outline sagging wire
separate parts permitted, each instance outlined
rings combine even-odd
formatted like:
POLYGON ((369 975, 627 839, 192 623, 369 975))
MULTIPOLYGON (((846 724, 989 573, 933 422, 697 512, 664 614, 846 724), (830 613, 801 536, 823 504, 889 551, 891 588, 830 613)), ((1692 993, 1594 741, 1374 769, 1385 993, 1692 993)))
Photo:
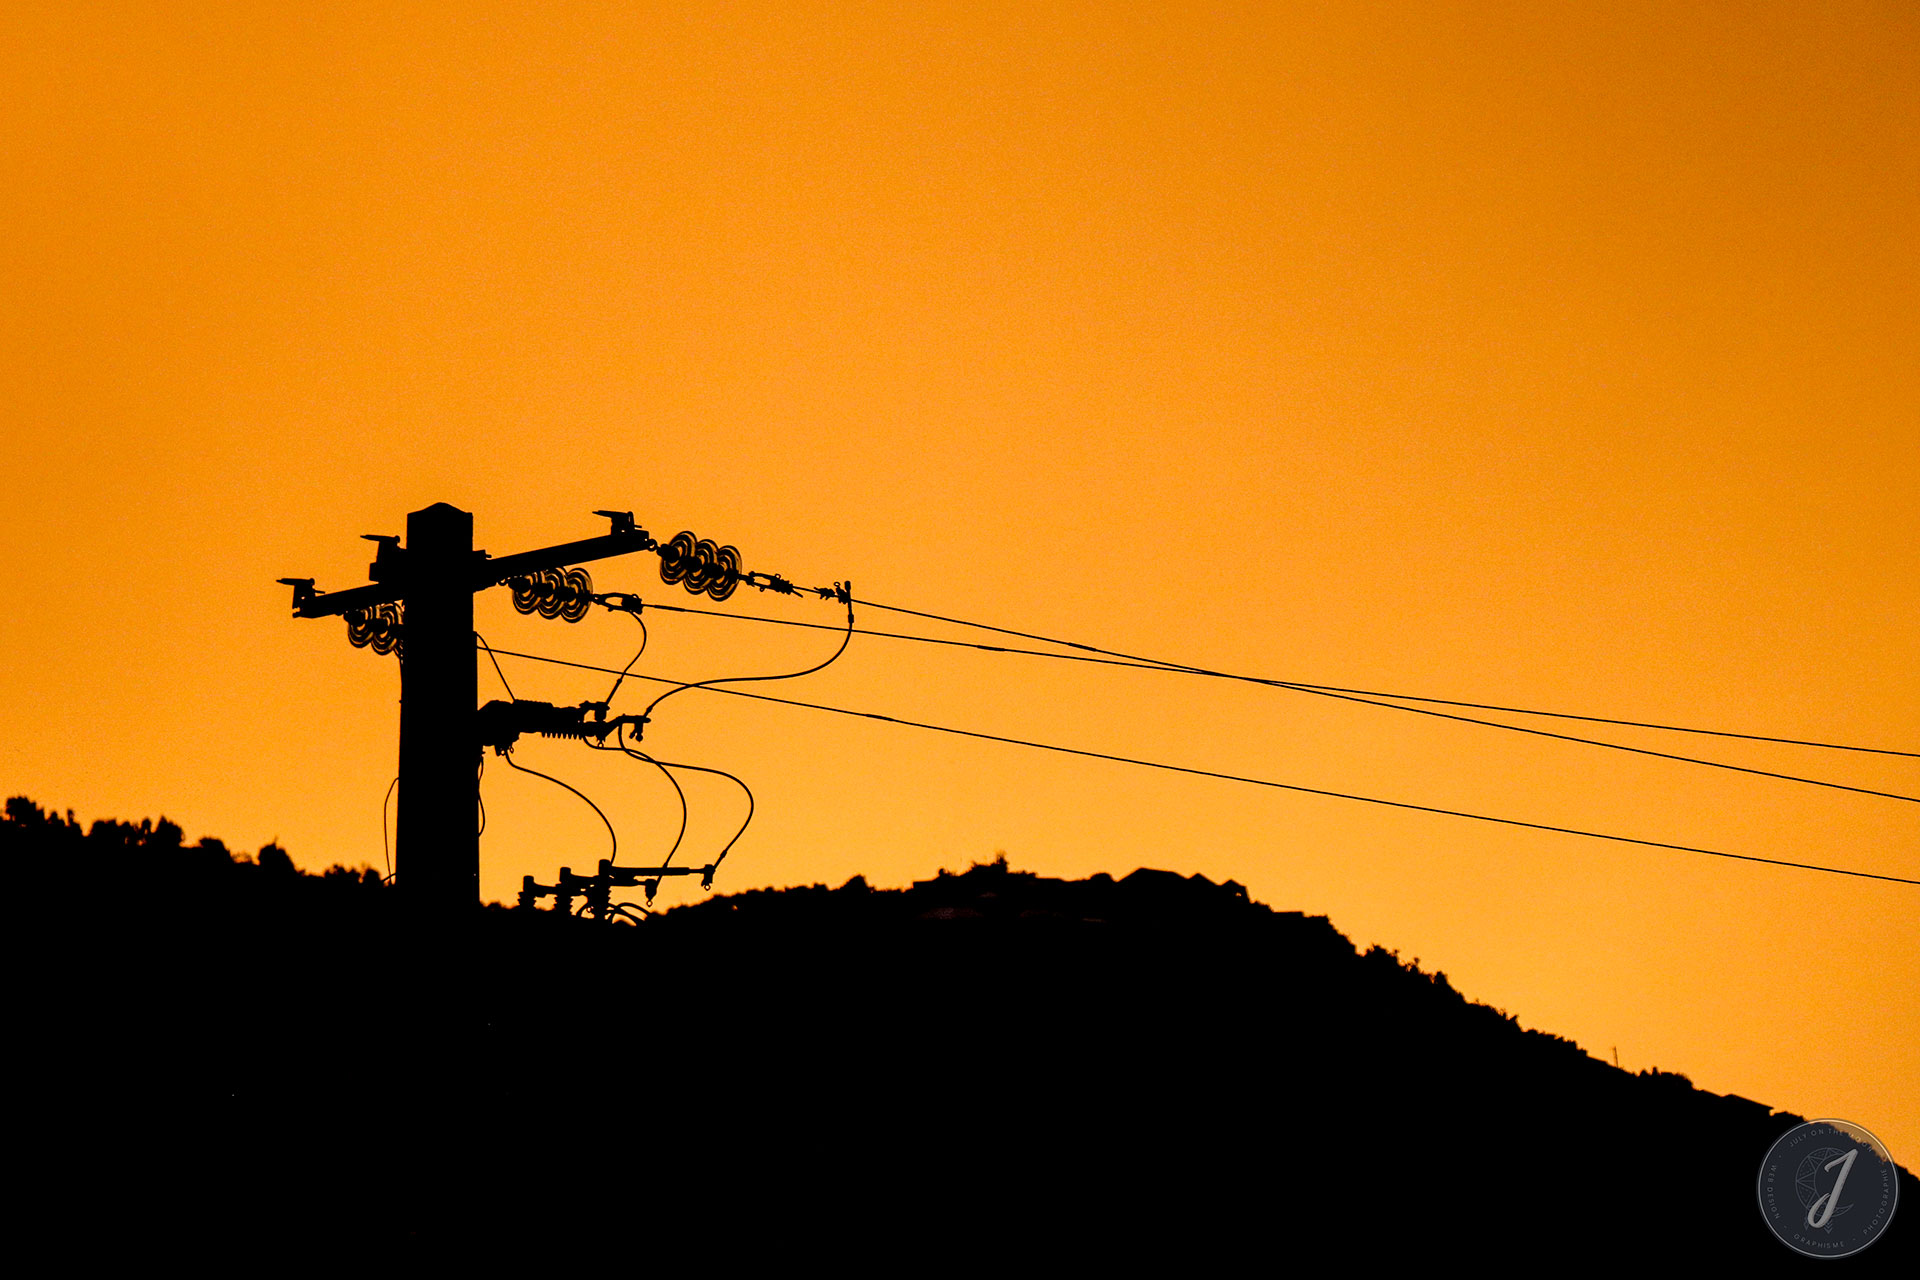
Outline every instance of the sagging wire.
MULTIPOLYGON (((839 596, 846 608, 845 630, 835 651, 822 661, 802 670, 790 673, 721 678, 691 683, 663 692, 649 704, 641 718, 644 723, 665 699, 688 688, 709 688, 723 684, 795 679, 817 673, 836 661, 848 648, 854 629, 855 620, 850 582, 839 596)), ((717 869, 750 825, 755 812, 756 802, 750 787, 740 778, 726 771, 712 767, 674 762, 663 762, 627 747, 622 736, 619 741, 621 749, 638 758, 648 760, 671 774, 671 769, 680 768, 712 774, 728 779, 741 788, 747 799, 748 811, 740 826, 714 859, 712 866, 717 869)))
POLYGON ((479 826, 475 837, 483 836, 487 825, 487 817, 484 802, 484 797, 480 789, 480 784, 484 781, 485 761, 485 755, 482 751, 479 760, 476 782, 476 798, 479 808, 479 826))
MULTIPOLYGON (((674 789, 681 805, 681 821, 674 842, 660 864, 663 869, 669 866, 684 842, 690 823, 690 806, 684 789, 673 770, 685 769, 722 776, 741 788, 747 799, 747 815, 708 868, 704 884, 710 885, 712 870, 722 862, 752 823, 757 803, 750 787, 740 778, 724 770, 700 765, 659 761, 626 741, 626 724, 619 724, 615 730, 615 746, 607 747, 603 738, 581 737, 596 750, 615 750, 658 768, 674 789)), ((795 679, 821 671, 845 653, 855 629, 851 584, 836 583, 833 589, 817 589, 816 594, 843 602, 847 611, 844 631, 834 651, 822 660, 796 672, 711 678, 701 681, 681 683, 657 696, 638 717, 622 717, 636 722, 636 730, 667 697, 688 688, 710 688, 731 683, 795 679)), ((602 717, 648 646, 649 632, 640 614, 645 605, 638 597, 627 593, 587 594, 579 598, 613 610, 630 613, 641 630, 641 643, 635 654, 619 671, 605 699, 599 704, 602 717)), ((603 811, 588 796, 558 779, 518 764, 509 752, 501 751, 513 768, 542 777, 573 792, 592 807, 606 825, 613 843, 613 853, 606 865, 617 864, 617 835, 603 811)), ((753 580, 753 575, 739 575, 736 562, 725 576, 729 584, 745 580, 764 589, 781 589, 785 580, 772 579, 765 585, 753 580)), ((487 652, 511 699, 515 696, 500 669, 496 653, 476 630, 475 639, 487 652)), ((606 909, 635 920, 645 917, 632 914, 636 904, 624 903, 617 908, 609 904, 606 909)), ((659 880, 649 883, 648 902, 659 880)), ((584 904, 574 915, 587 910, 584 904)))
POLYGON ((497 753, 505 758, 509 766, 519 771, 542 778, 571 792, 587 803, 601 819, 608 829, 612 845, 610 860, 617 860, 617 836, 611 823, 599 806, 583 793, 565 782, 546 774, 518 765, 509 750, 497 753))
MULTIPOLYGON (((971 738, 1201 777, 1413 811, 1654 848, 1701 854, 1720 858, 1920 886, 1920 879, 1770 858, 1444 808, 1301 785, 1004 736, 839 707, 798 701, 742 690, 712 688, 713 692, 798 708, 816 710, 971 738)), ((613 673, 609 669, 542 655, 512 652, 507 655, 557 666, 613 673)), ((671 683, 666 677, 636 676, 640 679, 671 683)))
MULTIPOLYGON (((712 774, 728 779, 740 787, 747 798, 748 810, 740 826, 719 853, 712 865, 717 868, 744 833, 754 817, 756 802, 750 787, 739 777, 721 769, 682 762, 670 762, 662 761, 631 748, 621 741, 618 748, 633 757, 656 765, 672 779, 671 769, 684 769, 712 774)), ((662 865, 669 865, 673 855, 670 853, 662 865)), ((675 784, 677 791, 680 787, 676 780, 675 784)), ((686 825, 683 818, 683 834, 686 825)), ((684 792, 682 793, 684 815, 684 792)), ((676 852, 679 844, 676 840, 676 852)))
MULTIPOLYGON (((1422 706, 1411 706, 1370 697, 1338 692, 1330 688, 1267 681, 1271 686, 1316 696, 1530 735, 1672 761, 1908 802, 1920 804, 1920 797, 1740 765, 1729 762, 1687 756, 1609 741, 1592 739, 1526 726, 1487 720, 1422 706)), ((1211 674, 1197 668, 1160 667, 1150 668, 1198 674, 1211 674)))
MULTIPOLYGON (((1116 651, 1082 643, 862 599, 863 606, 975 630, 983 630, 1078 650, 1095 658, 1021 650, 1011 650, 922 636, 898 636, 894 638, 1080 661, 1111 660, 1114 665, 1139 665, 1151 668, 1304 691, 1398 699, 1433 704, 1675 732, 1853 752, 1920 758, 1920 752, 1807 740, 1545 710, 1331 686, 1237 674, 1116 651)), ((788 625, 807 626, 812 624, 767 619, 788 625)), ((1604 747, 1616 744, 1593 742, 1604 747)))
POLYGON ((476 630, 473 634, 481 647, 486 651, 507 694, 510 701, 518 701, 508 683, 493 651, 480 633, 476 630))
POLYGON ((400 778, 396 775, 390 784, 383 802, 382 822, 383 846, 387 871, 383 884, 391 884, 394 880, 394 875, 388 813, 393 793, 400 778))
MULTIPOLYGON (((617 730, 613 748, 589 742, 598 749, 616 750, 657 767, 674 787, 682 808, 681 824, 673 844, 660 866, 669 866, 683 843, 690 819, 690 809, 685 792, 672 770, 685 769, 714 774, 728 779, 741 788, 748 801, 747 815, 711 865, 718 867, 754 819, 756 802, 750 787, 736 775, 708 766, 660 761, 626 742, 624 725, 617 730)), ((847 649, 855 629, 851 584, 836 584, 834 589, 817 591, 824 598, 839 599, 846 607, 846 620, 839 644, 828 658, 796 672, 714 678, 681 684, 658 695, 638 718, 643 725, 665 699, 688 688, 708 688, 724 684, 795 679, 816 673, 835 662, 847 649)), ((637 596, 622 593, 594 596, 595 602, 613 610, 629 613, 642 629, 642 648, 620 671, 604 703, 610 705, 615 694, 645 650, 648 634, 640 614, 645 605, 637 596)), ((739 575, 736 579, 760 586, 750 575, 739 575)))
MULTIPOLYGON (((1398 698, 1407 701, 1719 736, 1892 755, 1913 754, 1880 749, 1739 734, 1521 708, 1435 699, 1404 694, 1363 691, 1244 675, 1127 654, 1074 642, 862 600, 862 605, 951 624, 1006 634, 1083 651, 1074 655, 1008 648, 929 637, 862 630, 861 634, 1004 653, 1218 678, 1260 685, 1342 701, 1682 763, 1919 804, 1920 796, 1909 795, 1596 739, 1439 710, 1431 706, 1411 706, 1381 699, 1398 698)), ((814 624, 756 617, 751 620, 806 627, 819 627, 814 624)))
POLYGON ((662 866, 670 865, 671 861, 684 839, 689 823, 689 807, 684 790, 668 768, 645 754, 627 746, 624 741, 625 726, 621 726, 616 732, 616 745, 611 747, 588 740, 588 745, 597 750, 618 751, 656 766, 674 789, 680 801, 681 813, 680 827, 672 846, 662 862, 662 866))
POLYGON ((846 651, 854 630, 854 613, 850 582, 838 597, 845 603, 847 612, 845 628, 840 644, 832 654, 822 662, 800 671, 788 673, 734 677, 722 677, 682 684, 659 695, 646 708, 641 718, 644 723, 663 701, 677 693, 694 688, 709 688, 723 684, 794 679, 817 673, 837 660, 846 651))
POLYGON ((631 610, 620 610, 632 617, 641 630, 641 644, 634 656, 621 671, 603 702, 610 708, 614 697, 622 683, 644 652, 648 642, 648 632, 644 622, 640 616, 640 609, 644 606, 636 601, 631 610))

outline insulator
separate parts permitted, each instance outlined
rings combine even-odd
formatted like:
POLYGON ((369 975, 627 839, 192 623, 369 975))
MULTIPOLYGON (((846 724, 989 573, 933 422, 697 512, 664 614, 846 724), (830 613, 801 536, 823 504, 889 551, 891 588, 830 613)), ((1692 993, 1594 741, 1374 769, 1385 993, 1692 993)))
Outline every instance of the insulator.
POLYGON ((560 612, 561 618, 570 623, 576 623, 584 619, 591 606, 592 584, 590 576, 586 570, 577 567, 566 570, 563 576, 565 599, 560 612))
POLYGON ((400 644, 402 625, 401 611, 396 604, 381 604, 372 610, 371 638, 370 643, 375 652, 384 655, 394 653, 400 644))
POLYGON ((684 585, 691 593, 698 594, 706 591, 719 570, 718 560, 719 546, 710 539, 700 539, 696 545, 694 565, 687 572, 684 585))
POLYGON ((345 615, 348 628, 348 638, 351 645, 358 648, 367 647, 374 637, 374 625, 368 609, 351 610, 345 615))
POLYGON ((544 569, 539 571, 539 596, 538 611, 541 616, 550 620, 559 618, 565 605, 563 595, 565 583, 558 570, 544 569))
POLYGON ((556 908, 569 916, 573 914, 575 899, 585 897, 590 893, 591 881, 589 877, 575 875, 570 868, 561 867, 555 888, 556 908))
POLYGON ((532 614, 537 608, 539 603, 536 584, 533 578, 528 576, 522 576, 511 579, 512 599, 515 609, 523 614, 532 614))
POLYGON ((716 558, 716 571, 706 587, 707 594, 717 602, 726 600, 736 589, 742 577, 740 553, 736 547, 729 545, 718 548, 716 558))
POLYGON ((683 530, 675 535, 668 543, 659 549, 662 580, 670 584, 679 583, 685 578, 694 561, 696 542, 694 535, 689 531, 683 530))

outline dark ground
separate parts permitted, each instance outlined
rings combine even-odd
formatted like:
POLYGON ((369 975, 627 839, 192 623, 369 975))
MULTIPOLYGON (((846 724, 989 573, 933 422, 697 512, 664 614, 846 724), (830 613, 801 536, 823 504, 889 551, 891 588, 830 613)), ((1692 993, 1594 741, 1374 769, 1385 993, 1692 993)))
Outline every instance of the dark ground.
MULTIPOLYGON (((851 885, 718 896, 629 928, 527 910, 486 909, 425 936, 374 875, 303 876, 275 849, 238 861, 214 841, 183 848, 172 824, 78 828, 16 799, 0 828, 10 878, 23 1082, 14 1088, 15 1160, 30 1173, 13 1206, 24 1231, 99 1248, 246 1260, 306 1252, 421 1261, 523 1249, 565 1269, 619 1259, 700 1264, 748 1254, 905 1267, 1172 1265, 1204 1274, 1249 1266, 1366 1268, 1465 1257, 1504 1268, 1678 1261, 1775 1271, 1816 1266, 1776 1243, 1761 1221, 1755 1189, 1763 1154, 1799 1117, 1694 1089, 1682 1075, 1622 1072, 1481 1004, 1379 948, 1362 954, 1324 918, 1269 910, 1237 888, 1155 871, 1065 883, 986 865, 892 892, 851 885)), ((1919 1274, 1920 1205, 1903 1170, 1900 1210, 1884 1240, 1834 1267, 1852 1274, 1919 1274)))

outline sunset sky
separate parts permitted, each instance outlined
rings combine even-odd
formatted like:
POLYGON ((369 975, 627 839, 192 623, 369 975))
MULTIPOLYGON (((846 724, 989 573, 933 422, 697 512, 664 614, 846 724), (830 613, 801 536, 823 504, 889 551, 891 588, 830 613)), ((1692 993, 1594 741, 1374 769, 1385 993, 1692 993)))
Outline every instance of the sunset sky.
MULTIPOLYGON (((1910 4, 571 4, 42 4, 0 6, 0 388, 9 500, 0 559, 0 787, 87 820, 161 815, 247 851, 277 838, 304 868, 382 863, 382 803, 396 766, 398 663, 349 646, 339 620, 293 621, 283 575, 359 586, 378 535, 437 500, 474 512, 478 545, 497 555, 604 532, 596 507, 739 546, 749 567, 911 608, 1277 679, 1920 752, 1920 11, 1910 4)), ((1909 1168, 1920 1162, 1920 887, 1552 834, 1144 769, 689 691, 660 707, 648 748, 746 778, 759 807, 715 891, 848 879, 892 886, 994 857, 1049 876, 1162 867, 1242 882, 1261 902, 1314 913, 1601 1057, 1873 1130, 1909 1168)), ((1920 806, 1245 685, 859 637, 821 674, 757 692, 1314 788, 1920 879, 1920 806)), ((607 856, 606 829, 579 799, 493 761, 484 778, 483 896, 607 856)), ((797 670, 832 652, 832 634, 652 612, 640 674, 688 679, 797 670)), ((680 823, 671 788, 642 763, 534 738, 514 757, 591 795, 618 829, 622 862, 657 861, 680 823)), ((1529 719, 1546 729, 1920 796, 1920 760, 1529 719)), ((497 647, 620 668, 640 629, 600 610, 577 626, 518 615, 497 590, 478 598, 478 629, 497 647)), ((741 817, 739 790, 696 776, 684 860, 708 861, 741 817)), ((606 694, 610 677, 502 658, 519 696, 562 703, 606 694)), ((597 589, 696 606, 646 555, 589 565, 597 589)), ((740 591, 724 611, 834 624, 837 606, 740 591)), ((860 626, 964 634, 875 610, 860 626)))

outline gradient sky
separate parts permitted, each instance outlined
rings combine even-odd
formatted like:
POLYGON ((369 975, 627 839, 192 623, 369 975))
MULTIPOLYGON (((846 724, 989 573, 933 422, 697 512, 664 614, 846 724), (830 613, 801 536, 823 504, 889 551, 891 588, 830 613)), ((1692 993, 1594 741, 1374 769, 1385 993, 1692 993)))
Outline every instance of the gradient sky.
MULTIPOLYGON (((347 645, 339 621, 290 621, 284 575, 359 585, 376 534, 436 500, 475 512, 478 544, 498 555, 600 532, 597 507, 739 545, 749 566, 915 608, 1286 679, 1916 750, 1920 413, 1920 19, 1910 4, 496 5, 5 5, 0 20, 0 407, 7 425, 0 787, 89 819, 160 814, 249 850, 277 837, 304 867, 382 862, 381 805, 395 762, 397 664, 347 645)), ((650 747, 745 776, 760 810, 715 887, 910 880, 994 856, 1054 876, 1157 866, 1239 880, 1275 908, 1311 911, 1600 1056, 1874 1130, 1910 1168, 1920 1152, 1920 889, 1476 823, 1138 769, 689 692, 662 707, 650 747)), ((857 639, 834 668, 770 693, 1282 781, 1770 857, 1920 877, 1915 806, 1221 682, 857 639)), ((484 896, 606 855, 604 828, 573 796, 495 764, 485 778, 484 896)), ((639 672, 687 678, 796 669, 830 652, 832 636, 660 613, 639 672)), ((516 757, 592 794, 619 828, 623 861, 657 858, 679 824, 672 792, 643 765, 534 739, 516 757)), ((1916 761, 1617 730, 1620 741, 1920 795, 1916 761)), ((575 627, 518 616, 497 591, 479 600, 479 627, 496 646, 619 667, 639 632, 602 612, 575 627)), ((704 861, 739 818, 737 791, 695 780, 686 857, 704 861)), ((606 693, 605 677, 506 660, 520 696, 569 702, 606 693)), ((646 556, 591 565, 597 587, 691 605, 646 556)), ((731 610, 836 622, 833 606, 741 594, 731 610)))

